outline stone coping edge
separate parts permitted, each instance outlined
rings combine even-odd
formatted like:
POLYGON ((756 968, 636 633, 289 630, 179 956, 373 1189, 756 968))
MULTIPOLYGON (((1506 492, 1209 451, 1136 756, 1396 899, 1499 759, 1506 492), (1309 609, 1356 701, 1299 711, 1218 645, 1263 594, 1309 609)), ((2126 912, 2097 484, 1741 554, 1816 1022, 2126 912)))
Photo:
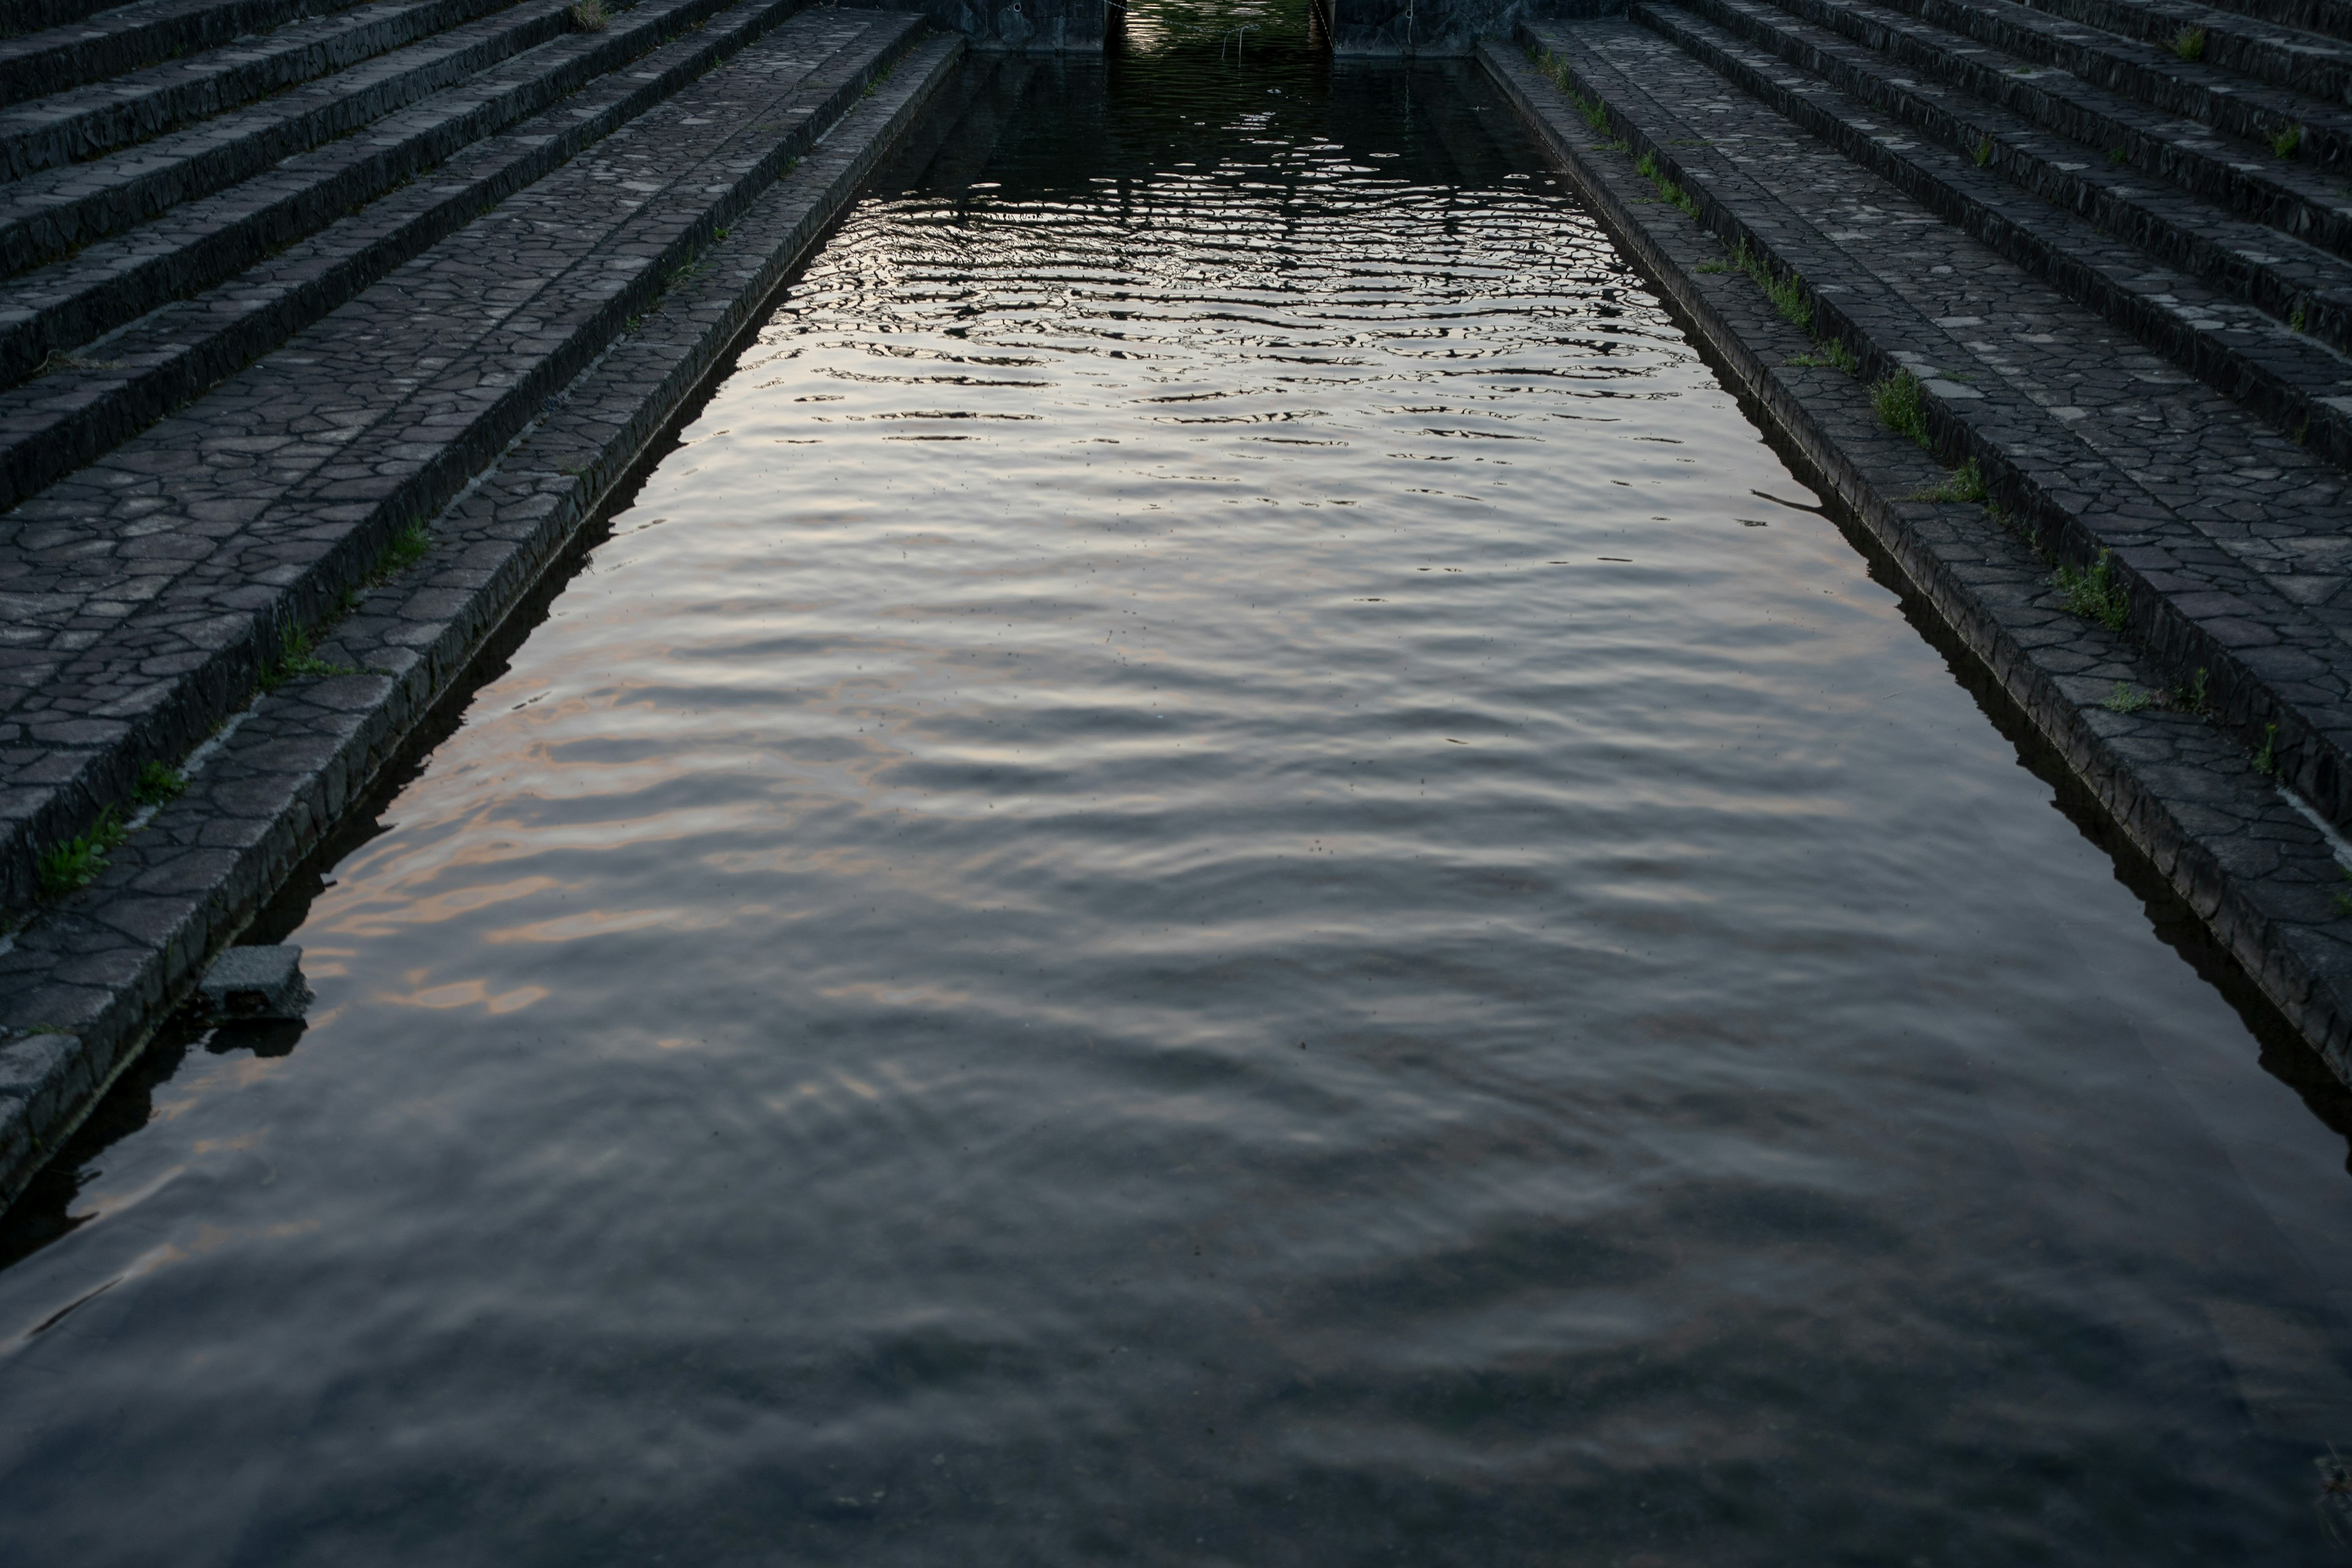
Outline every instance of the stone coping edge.
MULTIPOLYGON (((2352 1082, 2352 847, 2306 804, 2265 774, 2244 745, 2201 715, 2162 706, 2121 712, 2106 705, 2120 686, 2156 695, 2169 690, 2168 668, 2105 627, 2068 614, 2050 580, 2053 564, 1983 505, 1927 499, 1948 475, 1925 450, 1879 423, 1862 382, 1830 365, 1789 363, 1816 350, 1811 336, 1781 320, 1760 289, 1729 261, 1730 245, 1665 201, 1633 165, 1647 147, 1633 126, 1618 121, 1619 142, 1589 129, 1570 97, 1516 47, 1487 41, 1477 58, 1601 225, 1786 448, 1799 457, 2040 734, 2163 881, 2186 901, 2278 1012, 2347 1085, 2352 1082)), ((1541 47, 1523 27, 1519 46, 1541 47)))
POLYGON ((212 957, 233 943, 273 893, 367 794, 444 700, 461 690, 475 659, 625 485, 764 315, 774 296, 959 68, 967 48, 961 37, 934 36, 880 61, 867 91, 793 169, 770 187, 624 337, 587 367, 524 433, 432 521, 425 560, 374 588, 320 639, 316 658, 340 673, 308 675, 256 698, 185 760, 186 794, 132 820, 131 836, 96 880, 0 942, 0 1209, 13 1202, 194 988, 212 957))

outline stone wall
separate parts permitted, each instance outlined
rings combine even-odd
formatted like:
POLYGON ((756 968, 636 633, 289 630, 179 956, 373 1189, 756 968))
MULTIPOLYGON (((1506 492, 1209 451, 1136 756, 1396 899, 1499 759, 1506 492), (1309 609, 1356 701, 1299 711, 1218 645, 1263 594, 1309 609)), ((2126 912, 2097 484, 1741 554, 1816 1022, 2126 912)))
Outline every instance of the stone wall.
MULTIPOLYGON (((1622 10, 1626 0, 1330 0, 1333 53, 1342 57, 1467 56, 1481 37, 1508 37, 1522 22, 1597 16, 1622 10)), ((942 27, 961 33, 979 50, 1098 53, 1105 46, 1112 0, 903 0, 899 8, 919 10, 942 27)))

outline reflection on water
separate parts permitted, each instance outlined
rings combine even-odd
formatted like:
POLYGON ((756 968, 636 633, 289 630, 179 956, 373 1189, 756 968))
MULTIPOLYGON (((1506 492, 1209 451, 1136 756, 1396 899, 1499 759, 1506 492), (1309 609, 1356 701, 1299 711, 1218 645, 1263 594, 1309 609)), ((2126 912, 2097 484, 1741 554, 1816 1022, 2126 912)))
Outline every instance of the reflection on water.
POLYGON ((1324 64, 1308 57, 1328 47, 1328 11, 1318 0, 1135 0, 1111 8, 1113 52, 1150 58, 1181 58, 1213 52, 1226 68, 1282 72, 1306 74, 1324 64))
POLYGON ((527 641, 295 923, 320 1002, 297 1048, 168 1051, 57 1203, 0 1239, 0 1559, 12 1563, 1677 1563, 2331 1562, 2317 1459, 2352 1439, 2346 1143, 2298 1100, 2294 1047, 2254 1038, 2116 879, 1467 72, 1356 68, 1256 80, 1210 55, 992 67, 856 212, 527 641))

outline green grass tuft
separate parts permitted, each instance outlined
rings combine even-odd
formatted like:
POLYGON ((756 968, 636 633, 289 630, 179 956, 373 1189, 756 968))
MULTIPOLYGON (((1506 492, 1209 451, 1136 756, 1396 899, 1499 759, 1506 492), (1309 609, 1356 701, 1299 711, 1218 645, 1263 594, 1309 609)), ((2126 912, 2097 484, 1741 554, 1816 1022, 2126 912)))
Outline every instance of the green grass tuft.
POLYGON ((428 553, 431 547, 431 536, 425 525, 414 522, 394 537, 380 558, 372 577, 379 581, 388 578, 417 563, 428 553))
POLYGON ((1813 351, 1794 356, 1788 362, 1789 365, 1813 368, 1833 368, 1852 376, 1859 374, 1859 361, 1842 339, 1831 338, 1818 341, 1813 351))
POLYGON ((1991 138, 1987 134, 1981 138, 1973 153, 1974 163, 1980 168, 1988 166, 1991 161, 1995 151, 1995 146, 1991 138))
POLYGON ((132 799, 137 805, 143 807, 160 806, 176 798, 185 792, 187 781, 182 771, 152 760, 142 767, 132 791, 132 799))
POLYGON ((42 896, 56 899, 89 884, 104 869, 110 851, 123 844, 128 837, 117 810, 110 806, 89 831, 57 845, 41 857, 37 867, 42 896))
POLYGON ((1538 51, 1531 47, 1528 51, 1529 60, 1559 89, 1595 133, 1607 137, 1610 130, 1606 106, 1596 99, 1588 99, 1573 87, 1573 77, 1566 62, 1549 51, 1538 51))
POLYGON ((1943 484, 1917 498, 1940 502, 1983 504, 1989 498, 1989 490, 1977 459, 1971 458, 1949 473, 1943 484))
POLYGON ((290 680, 303 677, 343 676, 362 673, 356 667, 335 665, 316 658, 309 631, 299 627, 288 631, 276 657, 265 661, 257 675, 257 688, 263 692, 274 691, 290 680))
POLYGON ((2304 128, 2299 124, 2291 124, 2272 137, 2269 144, 2274 155, 2281 159, 2293 158, 2298 151, 2304 137, 2304 128))
POLYGON ((2273 722, 2265 724, 2263 743, 2253 758, 2252 764, 2256 771, 2265 777, 2275 777, 2279 770, 2275 749, 2277 723, 2273 722))
POLYGON ((2100 706, 2120 714, 2132 714, 2158 706, 2158 700, 2155 695, 2118 680, 2100 706))
POLYGON ((2062 592, 2067 611, 2102 625, 2112 631, 2122 632, 2128 618, 2128 600, 2123 587, 2113 580, 2111 552, 2103 550, 2088 573, 2062 563, 2049 581, 2062 592))
POLYGON ((566 13, 569 19, 576 29, 586 32, 603 32, 610 27, 612 16, 603 0, 575 0, 566 13))
POLYGON ((2203 27, 2182 27, 2170 41, 2172 50, 2181 61, 2193 63, 2202 59, 2207 40, 2207 32, 2203 27))
POLYGON ((1812 310, 1799 275, 1791 272, 1784 279, 1776 279, 1762 259, 1749 249, 1743 239, 1735 250, 1733 259, 1765 292, 1783 319, 1802 329, 1810 331, 1812 321, 1812 310))
POLYGON ((1700 219, 1700 210, 1695 199, 1660 169, 1652 154, 1644 153, 1636 160, 1635 171, 1650 182, 1663 198, 1681 210, 1695 221, 1700 219))
POLYGON ((1917 376, 1906 370, 1895 373, 1873 385, 1870 390, 1871 405, 1884 425, 1893 432, 1907 437, 1925 448, 1929 441, 1924 393, 1917 376))

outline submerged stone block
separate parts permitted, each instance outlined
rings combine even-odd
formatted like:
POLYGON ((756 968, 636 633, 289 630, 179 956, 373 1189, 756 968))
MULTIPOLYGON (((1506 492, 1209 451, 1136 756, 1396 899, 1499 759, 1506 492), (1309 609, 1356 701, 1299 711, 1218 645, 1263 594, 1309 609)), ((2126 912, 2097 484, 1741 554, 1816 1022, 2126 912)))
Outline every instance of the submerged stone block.
POLYGON ((289 945, 237 947, 227 950, 215 963, 198 986, 205 1010, 215 1019, 295 1019, 302 1016, 314 996, 299 971, 300 948, 289 945))

